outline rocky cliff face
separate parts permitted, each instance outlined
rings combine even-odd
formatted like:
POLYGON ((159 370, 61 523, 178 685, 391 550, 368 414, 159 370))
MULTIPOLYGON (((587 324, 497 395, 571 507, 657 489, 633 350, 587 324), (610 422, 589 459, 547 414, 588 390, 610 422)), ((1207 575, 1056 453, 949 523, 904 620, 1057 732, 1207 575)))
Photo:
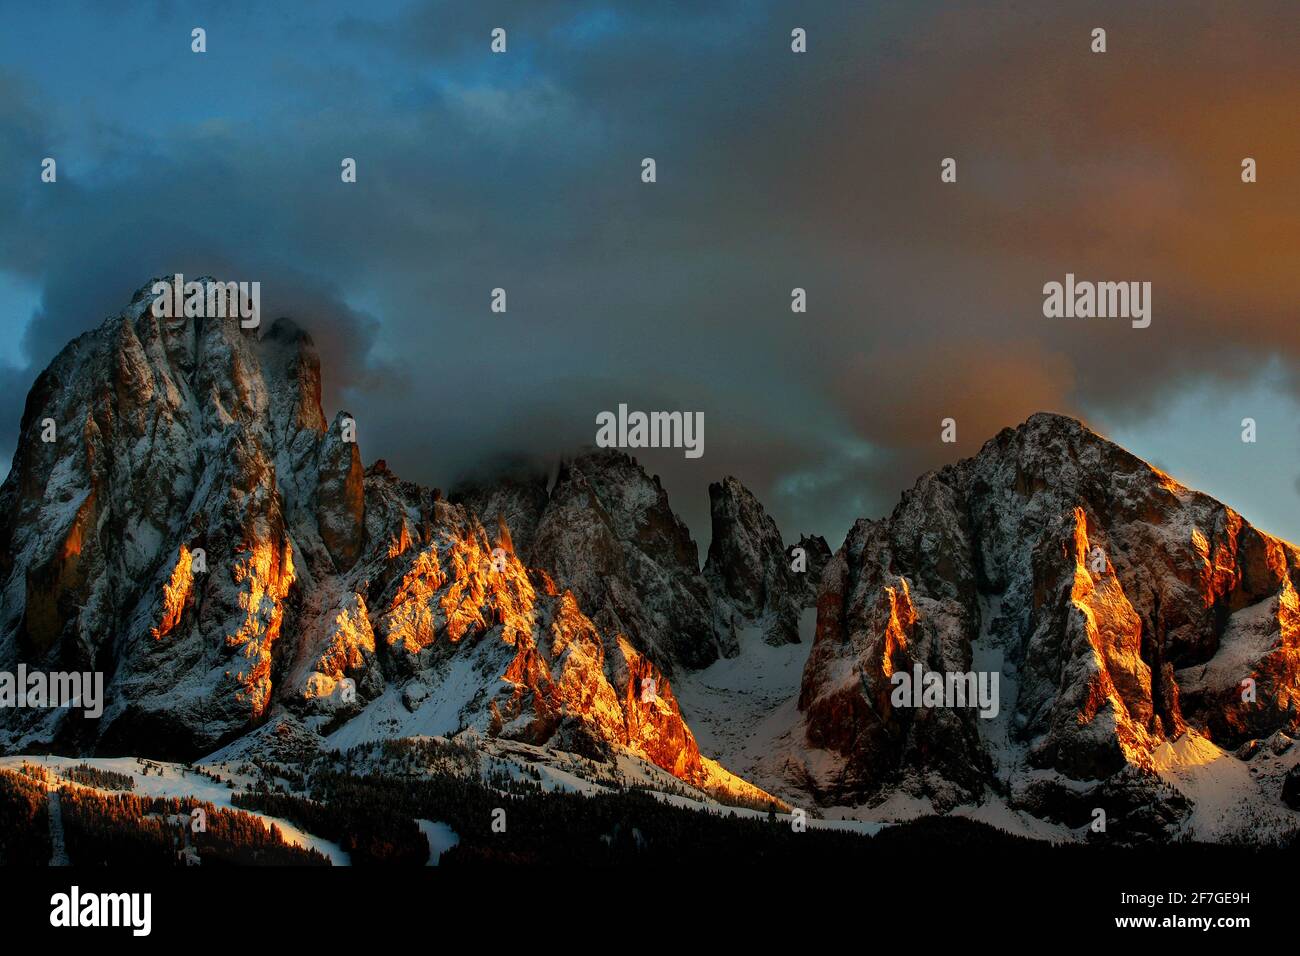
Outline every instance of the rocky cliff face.
POLYGON ((657 477, 648 477, 632 458, 620 452, 598 452, 564 462, 537 527, 531 559, 571 589, 601 627, 625 634, 635 647, 668 669, 705 666, 719 654, 712 628, 710 596, 699 575, 698 550, 686 527, 671 509, 657 477))
POLYGON ((48 735, 55 720, 59 736, 90 744, 103 733, 109 742, 149 738, 160 751, 191 748, 199 741, 215 740, 263 715, 271 700, 273 666, 304 559, 333 563, 317 536, 298 538, 291 527, 312 505, 324 432, 319 403, 319 371, 306 339, 288 323, 276 323, 261 342, 234 323, 154 318, 144 289, 121 315, 71 343, 40 377, 29 395, 12 470, 0 492, 0 552, 6 555, 0 611, 0 659, 8 666, 21 659, 53 669, 98 669, 109 675, 115 691, 108 715, 92 727, 63 712, 9 711, 3 715, 11 739, 48 735))
POLYGON ((795 572, 776 525, 749 491, 735 478, 730 477, 709 487, 713 537, 703 575, 715 597, 716 627, 728 646, 738 646, 737 628, 752 623, 761 623, 766 641, 775 644, 799 642, 798 628, 803 592, 802 583, 808 572, 795 572))
POLYGON ((859 521, 826 569, 818 602, 818 627, 799 696, 805 744, 835 759, 802 765, 809 787, 825 802, 861 802, 896 788, 944 807, 979 800, 986 790, 1002 792, 1015 804, 1049 817, 1081 792, 1138 780, 1159 761, 1152 755, 1187 729, 1225 749, 1279 731, 1300 729, 1300 619, 1297 610, 1300 550, 1254 528, 1229 507, 1187 488, 1069 418, 1042 413, 994 438, 973 458, 923 477, 885 521, 859 521), (969 708, 897 708, 891 701, 891 674, 917 665, 939 672, 994 670, 1001 676, 1001 716, 987 722, 969 708))
POLYGON ((523 541, 528 562, 544 569, 564 587, 572 589, 582 605, 602 629, 625 634, 632 644, 669 672, 698 669, 739 652, 738 629, 758 626, 772 643, 797 642, 799 610, 814 605, 818 576, 831 555, 822 538, 801 538, 804 555, 796 562, 786 550, 775 524, 756 499, 734 476, 710 487, 712 543, 702 572, 696 543, 672 509, 657 476, 648 476, 635 459, 619 451, 589 453, 563 463, 549 493, 543 477, 514 476, 457 489, 452 496, 480 517, 485 526, 502 526, 518 550, 523 541))

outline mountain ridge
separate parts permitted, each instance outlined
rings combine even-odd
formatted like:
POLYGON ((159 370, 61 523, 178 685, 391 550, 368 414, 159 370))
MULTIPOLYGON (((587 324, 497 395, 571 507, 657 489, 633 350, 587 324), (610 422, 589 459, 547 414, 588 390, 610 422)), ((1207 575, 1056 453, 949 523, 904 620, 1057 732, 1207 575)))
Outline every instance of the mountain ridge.
MULTIPOLYGON (((519 473, 442 492, 397 478, 381 459, 365 468, 344 411, 327 423, 320 405, 321 371, 309 334, 282 318, 260 335, 223 320, 155 318, 144 286, 123 312, 67 344, 28 395, 15 462, 0 491, 0 668, 26 663, 106 672, 110 706, 99 726, 62 711, 0 713, 0 739, 7 751, 46 748, 193 758, 275 725, 324 747, 391 736, 475 734, 607 760, 626 751, 710 795, 821 808, 926 805, 935 812, 990 804, 1082 837, 1088 802, 1119 807, 1131 839, 1170 837, 1198 826, 1193 803, 1168 793, 1200 740, 1217 753, 1300 734, 1300 549, 1256 529, 1231 508, 1183 485, 1070 417, 1041 412, 989 439, 975 455, 922 475, 887 517, 858 520, 837 550, 808 535, 789 546, 758 500, 732 475, 709 487, 713 535, 705 561, 658 480, 621 450, 584 451, 565 459, 555 477, 519 473), (997 671, 1008 693, 997 721, 952 708, 899 709, 890 702, 890 676, 918 665, 942 672, 997 671), (702 753, 692 723, 720 749, 702 753), (57 423, 56 441, 40 440, 44 419, 57 423), (1255 699, 1237 700, 1244 679, 1254 681, 1255 699)), ((1266 776, 1290 769, 1289 746, 1277 741, 1266 776)), ((1270 804, 1276 826, 1295 822, 1270 804)))

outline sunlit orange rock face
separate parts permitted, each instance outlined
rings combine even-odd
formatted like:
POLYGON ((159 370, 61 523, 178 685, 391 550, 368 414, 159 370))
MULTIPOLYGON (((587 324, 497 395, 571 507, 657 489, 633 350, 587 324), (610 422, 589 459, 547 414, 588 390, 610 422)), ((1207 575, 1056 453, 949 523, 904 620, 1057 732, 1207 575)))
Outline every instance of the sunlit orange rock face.
POLYGON ((1191 729, 1226 748, 1278 731, 1300 729, 1296 580, 1300 577, 1300 550, 1253 528, 1230 508, 1175 481, 1070 419, 1041 414, 991 440, 976 457, 925 476, 884 522, 858 522, 822 579, 816 640, 806 669, 799 703, 807 745, 840 757, 807 767, 811 789, 827 801, 868 799, 894 785, 943 806, 978 798, 987 787, 1007 787, 1007 746, 1022 754, 1026 768, 1053 769, 1079 781, 1105 780, 1127 767, 1150 768, 1153 749, 1191 729), (1007 725, 993 731, 969 710, 949 709, 929 715, 890 707, 885 684, 890 669, 921 662, 927 670, 972 670, 976 648, 999 668, 1007 725))
POLYGON ((163 587, 162 604, 158 626, 151 628, 151 634, 156 640, 169 634, 180 621, 183 611, 190 602, 194 578, 194 556, 186 545, 182 544, 179 551, 177 562, 167 582, 163 587))
MULTIPOLYGON (((353 591, 343 596, 341 605, 333 609, 324 619, 324 640, 319 649, 311 671, 303 681, 303 697, 309 700, 330 699, 339 693, 341 680, 349 675, 365 676, 376 652, 375 638, 364 596, 353 591)), ((362 692, 376 692, 379 686, 372 679, 362 692)))
POLYGON ((514 552, 510 535, 499 526, 494 540, 467 510, 437 499, 378 468, 367 477, 367 516, 384 548, 357 571, 357 582, 371 595, 351 613, 329 620, 330 637, 316 649, 311 643, 296 673, 302 693, 288 702, 305 714, 322 713, 337 721, 359 712, 388 686, 441 680, 460 663, 481 676, 457 704, 465 726, 475 726, 489 735, 541 745, 549 744, 604 760, 619 745, 688 781, 717 784, 717 771, 705 765, 662 672, 619 634, 603 635, 581 609, 572 591, 559 589, 545 571, 527 568, 514 552), (345 677, 355 680, 359 695, 351 707, 339 707, 333 693, 345 677), (372 636, 365 640, 346 637, 362 633, 372 636), (340 653, 340 648, 356 648, 357 654, 340 653), (642 694, 647 681, 655 691, 642 694), (378 671, 384 680, 367 679, 378 671))
MULTIPOLYGON (((1251 738, 1266 736, 1278 728, 1294 732, 1300 725, 1300 609, 1293 574, 1283 577, 1276 593, 1262 597, 1256 605, 1243 608, 1229 620, 1224 633, 1224 651, 1201 665, 1188 666, 1177 673, 1184 705, 1202 715, 1208 735, 1225 745, 1251 738)), ((1240 591, 1230 593, 1228 607, 1240 591)))
POLYGON ((247 701, 254 719, 264 713, 271 694, 271 652, 282 631, 284 615, 283 603, 294 580, 291 544, 272 540, 257 543, 237 553, 233 578, 239 589, 238 607, 244 614, 233 631, 226 634, 226 648, 235 651, 235 667, 226 672, 240 687, 239 699, 247 701))
POLYGON ((617 642, 613 672, 615 685, 620 689, 628 744, 653 762, 689 782, 699 785, 707 784, 709 773, 702 763, 700 753, 693 736, 683 719, 669 681, 647 658, 636 651, 626 639, 620 637, 617 642))
POLYGON ((1038 611, 1060 628, 1060 644, 1038 646, 1031 665, 1049 670, 1063 665, 1050 718, 1053 731, 1032 754, 1032 760, 1083 778, 1103 776, 1126 761, 1142 762, 1161 733, 1161 718, 1156 714, 1152 696, 1152 669, 1142 655, 1143 621, 1128 598, 1104 551, 1090 542, 1086 512, 1077 507, 1057 524, 1057 536, 1064 539, 1059 550, 1046 543, 1036 552, 1034 570, 1045 598, 1038 611), (1087 733, 1076 732, 1076 728, 1087 728, 1087 733))

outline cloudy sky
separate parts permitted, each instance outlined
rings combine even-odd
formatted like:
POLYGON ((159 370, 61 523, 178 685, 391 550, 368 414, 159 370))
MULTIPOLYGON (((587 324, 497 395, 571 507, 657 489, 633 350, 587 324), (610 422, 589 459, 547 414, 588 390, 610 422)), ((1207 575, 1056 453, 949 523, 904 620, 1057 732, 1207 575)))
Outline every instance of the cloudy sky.
POLYGON ((1180 3, 670 2, 559 1, 320 4, 103 2, 6 9, 0 49, 0 457, 9 461, 28 386, 67 340, 118 311, 150 276, 178 272, 260 281, 267 315, 291 314, 316 337, 325 369, 327 414, 344 407, 356 415, 364 460, 384 457, 400 475, 440 486, 511 460, 546 462, 594 440, 596 413, 618 407, 703 411, 705 455, 640 454, 705 543, 708 482, 733 473, 759 494, 786 534, 821 532, 837 547, 854 516, 882 516, 920 472, 973 452, 999 429, 1042 409, 1074 414, 1182 480, 1224 499, 1264 528, 1300 542, 1300 23, 1293 0, 1186 0, 1180 3), (1042 286, 1070 272, 1084 279, 1151 281, 1154 318, 1145 330, 1121 320, 1044 318, 1042 286), (58 184, 39 182, 43 157, 58 159, 58 184), (808 313, 790 313, 790 289, 807 288, 808 313), (358 183, 340 182, 341 158, 357 158, 358 183), (957 444, 939 442, 942 418, 958 420, 957 444), (940 182, 942 158, 958 159, 958 183, 940 182), (1092 27, 1107 29, 1107 53, 1089 52, 1092 27), (508 53, 490 53, 492 28, 507 29, 508 53), (489 311, 492 288, 507 289, 508 313, 489 311), (807 29, 808 53, 790 52, 792 28, 807 29), (641 183, 642 158, 656 158, 658 183, 641 183), (1240 441, 1242 418, 1258 421, 1258 443, 1240 441), (1257 159, 1259 182, 1240 182, 1245 156, 1257 159), (206 29, 208 53, 191 53, 192 28, 206 29))

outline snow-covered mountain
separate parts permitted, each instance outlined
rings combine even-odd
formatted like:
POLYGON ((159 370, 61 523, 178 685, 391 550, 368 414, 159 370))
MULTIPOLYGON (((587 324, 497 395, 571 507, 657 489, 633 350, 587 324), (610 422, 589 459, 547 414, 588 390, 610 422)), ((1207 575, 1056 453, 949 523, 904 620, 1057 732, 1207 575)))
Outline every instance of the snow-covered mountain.
POLYGON ((108 704, 99 721, 69 710, 0 709, 0 748, 9 753, 49 750, 176 759, 277 747, 330 748, 411 735, 452 735, 660 768, 702 793, 762 805, 770 795, 828 816, 886 819, 930 811, 967 813, 1052 836, 1084 835, 1100 806, 1132 840, 1186 834, 1228 840, 1252 820, 1270 834, 1296 827, 1297 816, 1281 799, 1282 779, 1300 757, 1289 738, 1300 729, 1300 550, 1255 529, 1229 508, 1185 487, 1070 419, 1045 413, 998 435, 975 457, 923 477, 886 520, 857 522, 838 552, 807 536, 789 546, 754 495, 731 476, 711 486, 712 540, 705 562, 658 480, 622 452, 590 452, 566 460, 555 476, 519 473, 442 493, 399 479, 380 460, 364 469, 351 416, 323 417, 318 357, 307 334, 283 318, 260 334, 227 320, 159 319, 150 312, 149 283, 123 312, 66 346, 30 391, 13 466, 0 492, 0 669, 103 670, 108 704), (986 720, 969 708, 894 706, 890 676, 920 664, 927 671, 997 673, 998 715, 986 720))

